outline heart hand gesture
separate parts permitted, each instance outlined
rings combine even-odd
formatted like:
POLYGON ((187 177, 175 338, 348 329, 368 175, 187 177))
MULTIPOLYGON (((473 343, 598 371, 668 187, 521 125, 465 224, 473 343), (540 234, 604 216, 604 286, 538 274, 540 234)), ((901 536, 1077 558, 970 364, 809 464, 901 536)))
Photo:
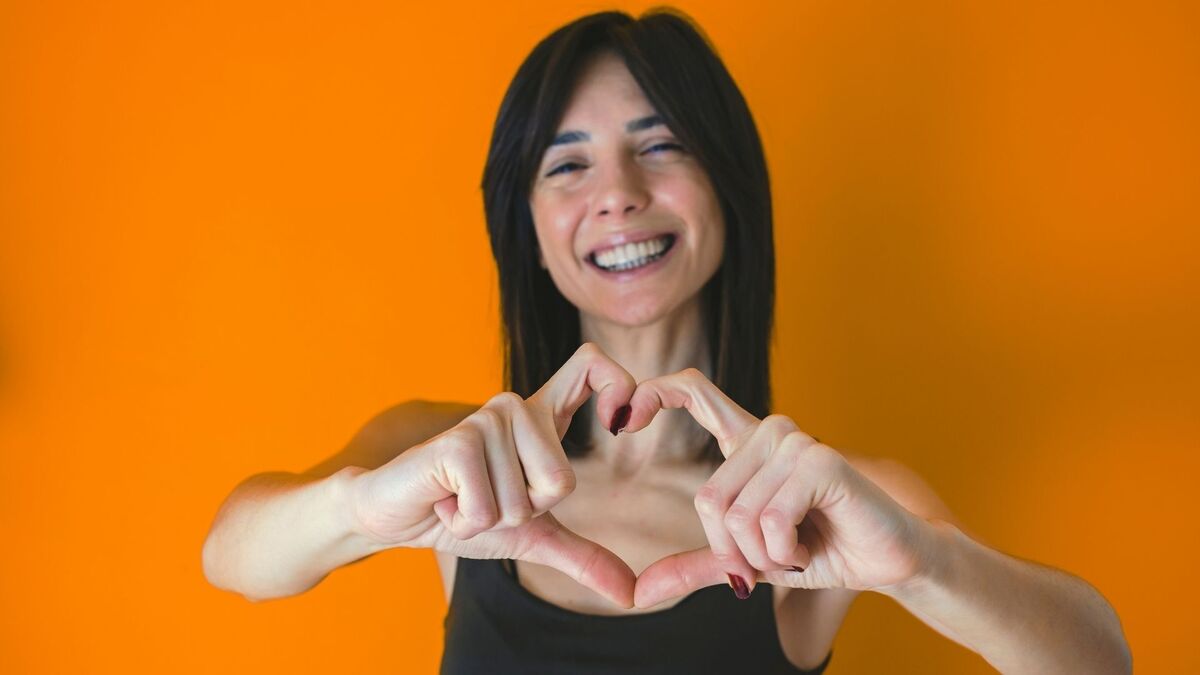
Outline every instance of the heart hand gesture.
POLYGON ((625 432, 635 432, 648 426, 660 409, 684 408, 716 438, 726 459, 696 495, 695 503, 710 546, 670 555, 652 564, 637 578, 635 605, 646 608, 712 584, 730 583, 739 597, 746 597, 756 581, 797 588, 844 588, 876 591, 909 580, 923 568, 927 523, 907 510, 851 466, 841 454, 804 433, 785 415, 770 415, 760 420, 738 406, 695 368, 639 382, 631 402, 633 412, 625 432))
POLYGON ((549 511, 575 489, 575 477, 561 444, 574 413, 596 392, 596 411, 600 420, 609 420, 627 404, 636 387, 633 377, 592 343, 585 344, 528 400, 512 392, 500 393, 453 428, 405 452, 387 464, 360 476, 354 492, 356 529, 383 546, 432 548, 466 558, 515 559, 553 567, 622 607, 632 607, 635 577, 629 566, 611 551, 565 528, 549 511))

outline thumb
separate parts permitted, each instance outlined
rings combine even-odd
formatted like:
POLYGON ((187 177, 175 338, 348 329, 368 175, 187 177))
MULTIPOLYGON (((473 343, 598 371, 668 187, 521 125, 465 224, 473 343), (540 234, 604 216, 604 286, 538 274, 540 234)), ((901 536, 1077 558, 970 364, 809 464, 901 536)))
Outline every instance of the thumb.
POLYGON ((632 608, 636 577, 631 568, 616 555, 604 547, 569 530, 548 512, 531 521, 525 526, 512 531, 525 539, 515 559, 547 566, 564 573, 579 583, 624 608, 632 608))
POLYGON ((639 608, 651 607, 669 599, 686 595, 702 588, 719 584, 732 584, 729 577, 709 547, 673 554, 663 558, 650 565, 637 577, 635 592, 635 606, 639 608))

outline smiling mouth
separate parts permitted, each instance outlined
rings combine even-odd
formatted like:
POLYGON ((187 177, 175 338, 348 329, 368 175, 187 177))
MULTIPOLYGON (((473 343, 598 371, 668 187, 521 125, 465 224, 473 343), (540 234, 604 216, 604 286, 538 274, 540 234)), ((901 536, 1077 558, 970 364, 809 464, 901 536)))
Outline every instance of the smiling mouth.
POLYGON ((636 245, 629 245, 618 247, 608 251, 590 254, 586 259, 593 265, 604 272, 621 272, 640 268, 650 264, 666 255, 671 249, 676 241, 676 235, 668 234, 656 239, 636 245))

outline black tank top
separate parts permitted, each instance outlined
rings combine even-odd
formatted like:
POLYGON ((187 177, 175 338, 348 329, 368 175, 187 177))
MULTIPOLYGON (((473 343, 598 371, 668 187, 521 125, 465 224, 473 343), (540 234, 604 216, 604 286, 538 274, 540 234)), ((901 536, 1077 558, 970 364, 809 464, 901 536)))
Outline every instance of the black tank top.
POLYGON ((539 598, 517 583, 515 564, 508 573, 509 561, 459 558, 448 612, 445 618, 445 640, 441 671, 442 675, 524 673, 734 673, 822 674, 833 652, 814 670, 798 669, 786 659, 778 640, 771 586, 760 582, 747 600, 738 600, 727 586, 706 587, 689 595, 670 608, 648 613, 617 616, 589 615, 568 610, 539 598))

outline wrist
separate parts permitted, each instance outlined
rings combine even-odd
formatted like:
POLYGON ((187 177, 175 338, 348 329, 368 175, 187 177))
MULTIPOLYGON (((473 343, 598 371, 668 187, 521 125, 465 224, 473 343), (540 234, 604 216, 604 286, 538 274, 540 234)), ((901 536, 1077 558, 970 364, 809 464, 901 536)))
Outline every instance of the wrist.
POLYGON ((965 535, 954 525, 942 519, 918 519, 916 539, 920 562, 915 571, 909 578, 887 587, 879 587, 877 591, 899 601, 926 594, 949 586, 954 572, 961 542, 965 535))
POLYGON ((392 547, 365 527, 360 516, 362 497, 372 474, 371 470, 356 466, 347 466, 329 476, 328 487, 334 506, 334 512, 338 515, 339 529, 344 532, 345 538, 356 541, 358 546, 366 549, 371 553, 392 547))

